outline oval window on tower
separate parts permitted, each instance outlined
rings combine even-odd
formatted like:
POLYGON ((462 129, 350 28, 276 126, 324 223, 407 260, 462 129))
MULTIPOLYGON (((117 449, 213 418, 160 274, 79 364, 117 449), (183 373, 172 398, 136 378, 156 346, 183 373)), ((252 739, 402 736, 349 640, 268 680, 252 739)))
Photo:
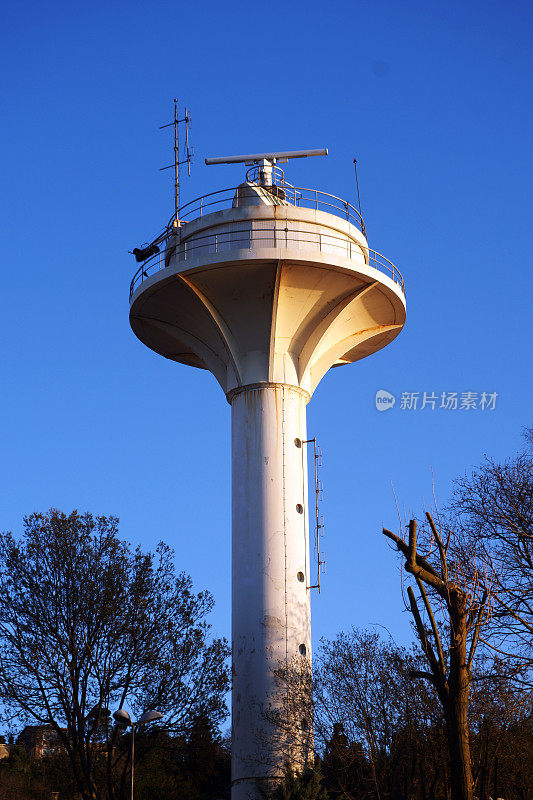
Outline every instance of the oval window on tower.
POLYGON ((302 656, 305 656, 306 654, 306 645, 302 643, 302 644, 299 645, 299 651, 302 656))
POLYGON ((299 582, 304 582, 305 578, 304 573, 300 571, 297 574, 297 578, 299 582))
POLYGON ((301 448, 302 444, 302 443, 301 439, 297 438, 295 438, 294 443, 297 448, 301 448))
POLYGON ((296 505, 296 511, 300 514, 304 513, 303 512, 303 505, 299 503, 297 504, 296 505))

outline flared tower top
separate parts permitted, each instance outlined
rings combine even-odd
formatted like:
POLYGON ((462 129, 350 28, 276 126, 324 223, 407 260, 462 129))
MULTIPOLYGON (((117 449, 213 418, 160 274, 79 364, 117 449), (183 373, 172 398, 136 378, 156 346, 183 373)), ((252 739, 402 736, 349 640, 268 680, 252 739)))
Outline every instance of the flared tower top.
POLYGON ((157 241, 145 251, 147 257, 132 280, 130 291, 130 323, 137 337, 153 350, 174 361, 212 371, 229 399, 242 387, 257 384, 290 384, 310 396, 329 367, 351 363, 382 349, 398 335, 405 322, 405 294, 402 276, 390 261, 369 247, 361 214, 347 201, 319 190, 291 186, 270 154, 236 158, 256 158, 240 185, 220 190, 187 203, 157 241))

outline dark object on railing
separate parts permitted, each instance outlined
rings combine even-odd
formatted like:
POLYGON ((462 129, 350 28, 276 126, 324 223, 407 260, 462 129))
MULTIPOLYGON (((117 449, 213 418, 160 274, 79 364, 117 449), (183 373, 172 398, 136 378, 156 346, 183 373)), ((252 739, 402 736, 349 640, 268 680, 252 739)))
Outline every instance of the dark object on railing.
POLYGON ((159 248, 157 244, 152 244, 145 248, 134 248, 132 252, 135 256, 137 262, 142 262, 155 254, 159 253, 159 248))

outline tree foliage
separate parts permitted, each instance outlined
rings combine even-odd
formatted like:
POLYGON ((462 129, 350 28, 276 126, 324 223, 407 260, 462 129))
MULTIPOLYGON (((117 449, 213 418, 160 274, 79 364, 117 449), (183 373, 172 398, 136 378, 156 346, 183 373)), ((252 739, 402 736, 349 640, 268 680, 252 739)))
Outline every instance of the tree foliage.
POLYGON ((480 466, 456 481, 454 495, 449 508, 458 531, 464 536, 475 537, 478 553, 484 562, 486 573, 491 582, 494 599, 489 635, 484 637, 484 643, 512 662, 516 671, 516 677, 522 685, 533 691, 533 428, 525 432, 529 446, 527 450, 502 462, 487 457, 480 466))
POLYGON ((441 747, 437 744, 443 737, 442 717, 433 687, 420 683, 412 684, 409 675, 417 662, 412 654, 373 631, 355 629, 340 634, 332 640, 323 640, 315 665, 315 731, 323 753, 323 771, 331 794, 354 799, 366 796, 380 798, 408 795, 420 780, 419 767, 423 757, 423 777, 431 784, 434 775, 439 786, 446 773, 441 747))
MULTIPOLYGON (((319 757, 320 780, 314 779, 314 791, 320 791, 334 800, 450 800, 451 770, 445 714, 434 686, 430 681, 414 680, 409 676, 419 667, 420 655, 418 648, 409 651, 374 631, 354 629, 322 642, 314 659, 313 670, 314 695, 312 720, 315 752, 319 757)), ((494 662, 487 654, 480 654, 470 690, 468 723, 473 793, 482 800, 503 797, 507 800, 533 800, 530 776, 533 772, 533 705, 508 674, 504 663, 494 662)), ((292 705, 293 719, 310 712, 309 702, 298 689, 308 677, 303 667, 295 662, 277 674, 292 705)), ((296 778, 313 774, 313 765, 309 764, 286 777, 280 792, 297 795, 305 790, 296 778)), ((285 714, 271 720, 282 724, 291 714, 285 714)))
POLYGON ((328 795, 323 783, 320 765, 320 760, 318 757, 313 765, 309 765, 299 771, 295 771, 288 763, 285 765, 283 779, 269 796, 272 800, 328 800, 328 795))
POLYGON ((52 510, 45 514, 34 514, 24 519, 24 535, 18 540, 10 533, 0 534, 0 697, 10 722, 28 720, 53 726, 68 755, 79 791, 84 798, 120 797, 124 791, 129 749, 119 745, 124 734, 109 722, 109 711, 127 704, 135 717, 152 708, 163 712, 168 731, 186 733, 193 718, 201 715, 215 723, 226 717, 224 695, 229 685, 225 663, 229 651, 224 640, 211 640, 206 616, 214 604, 209 592, 194 593, 189 576, 175 573, 172 550, 161 543, 154 553, 144 553, 119 538, 117 519, 52 510))

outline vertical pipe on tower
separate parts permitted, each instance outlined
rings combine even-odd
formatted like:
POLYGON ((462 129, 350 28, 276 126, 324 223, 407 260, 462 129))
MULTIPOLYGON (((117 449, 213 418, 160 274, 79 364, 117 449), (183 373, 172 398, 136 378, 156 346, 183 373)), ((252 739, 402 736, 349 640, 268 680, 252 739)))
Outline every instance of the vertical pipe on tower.
MULTIPOLYGON (((309 396, 299 388, 281 384, 242 388, 232 399, 232 752, 232 800, 245 800, 262 797, 261 789, 281 774, 287 756, 283 730, 275 730, 272 714, 282 706, 284 689, 275 672, 311 657, 308 524, 306 437, 306 406, 309 396)), ((294 720, 295 725, 310 725, 311 721, 294 720)), ((299 761, 308 755, 301 752, 299 761)))

